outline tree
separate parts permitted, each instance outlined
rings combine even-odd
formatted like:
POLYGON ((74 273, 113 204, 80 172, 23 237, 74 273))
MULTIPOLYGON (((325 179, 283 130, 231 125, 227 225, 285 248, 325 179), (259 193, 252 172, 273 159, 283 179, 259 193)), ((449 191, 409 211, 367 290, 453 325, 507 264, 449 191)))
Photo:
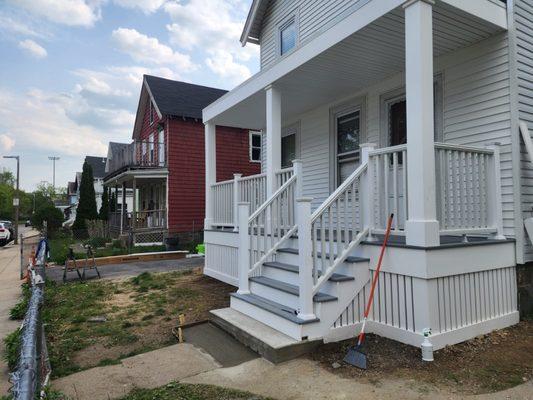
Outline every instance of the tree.
POLYGON ((104 190, 102 196, 102 203, 99 212, 99 218, 103 220, 107 220, 109 216, 110 207, 109 200, 109 195, 108 188, 104 186, 104 190))
POLYGON ((117 198, 116 200, 115 192, 111 191, 111 194, 109 204, 109 208, 110 212, 116 212, 116 204, 117 198))
POLYGON ((15 184, 16 179, 15 178, 14 174, 10 171, 4 168, 0 173, 0 185, 7 185, 13 187, 15 184))
POLYGON ((80 186, 80 193, 76 216, 76 219, 73 225, 73 229, 80 230, 84 230, 87 228, 86 224, 86 220, 94 220, 98 218, 98 216, 94 186, 94 181, 92 167, 85 161, 83 165, 82 176, 80 186))
POLYGON ((51 200, 49 200, 40 204, 31 218, 32 225, 40 230, 42 229, 45 221, 47 221, 47 232, 49 236, 53 236, 53 234, 60 229, 64 220, 64 215, 59 209, 55 207, 51 200))

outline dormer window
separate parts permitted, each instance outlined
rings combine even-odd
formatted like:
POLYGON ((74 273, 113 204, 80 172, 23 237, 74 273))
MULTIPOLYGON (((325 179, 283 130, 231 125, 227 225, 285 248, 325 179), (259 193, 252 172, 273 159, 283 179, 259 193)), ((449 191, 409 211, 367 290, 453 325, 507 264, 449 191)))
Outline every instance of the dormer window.
POLYGON ((150 125, 152 125, 154 121, 153 109, 153 105, 151 100, 149 103, 149 121, 150 125))
POLYGON ((296 15, 292 15, 289 19, 283 22, 279 27, 279 54, 282 56, 290 51, 295 48, 297 43, 298 37, 298 32, 296 15))

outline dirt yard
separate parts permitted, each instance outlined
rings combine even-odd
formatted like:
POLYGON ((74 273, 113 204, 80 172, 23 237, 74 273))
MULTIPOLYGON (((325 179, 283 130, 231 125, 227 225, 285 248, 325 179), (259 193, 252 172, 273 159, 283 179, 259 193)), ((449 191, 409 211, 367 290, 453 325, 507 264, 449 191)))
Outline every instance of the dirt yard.
POLYGON ((494 392, 515 386, 533 378, 533 321, 523 321, 516 326, 481 336, 464 343, 442 349, 434 353, 435 361, 431 363, 422 362, 419 349, 371 334, 366 337, 366 350, 368 354, 368 370, 363 370, 344 364, 342 360, 349 346, 353 345, 353 341, 346 341, 325 345, 308 357, 319 362, 324 368, 343 377, 360 379, 378 386, 383 381, 393 378, 400 378, 412 381, 414 386, 424 386, 429 392, 433 386, 458 394, 480 394, 494 392))
POLYGON ((54 377, 64 376, 80 370, 96 366, 115 364, 122 358, 163 347, 177 342, 171 331, 176 326, 179 314, 184 314, 187 323, 208 319, 209 310, 229 306, 229 293, 234 291, 233 287, 202 275, 201 269, 189 271, 153 274, 143 273, 136 277, 114 281, 104 280, 85 283, 72 283, 64 285, 50 284, 47 288, 46 302, 44 318, 47 324, 47 334, 54 377))

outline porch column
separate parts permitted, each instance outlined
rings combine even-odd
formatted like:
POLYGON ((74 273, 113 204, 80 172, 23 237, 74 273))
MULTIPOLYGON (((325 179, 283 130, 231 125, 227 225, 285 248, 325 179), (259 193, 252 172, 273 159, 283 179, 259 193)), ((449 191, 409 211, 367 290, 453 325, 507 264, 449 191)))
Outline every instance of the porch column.
POLYGON ((407 119, 407 142, 408 208, 408 220, 406 224, 406 241, 408 245, 429 246, 440 245, 439 226, 436 215, 436 189, 434 139, 433 61, 432 20, 432 0, 409 0, 404 4, 405 14, 406 81, 407 119))
POLYGON ((204 229, 210 229, 214 219, 214 212, 213 191, 210 189, 212 184, 216 183, 216 125, 212 122, 206 122, 205 125, 205 210, 204 229))
POLYGON ((137 208, 137 193, 136 180, 134 176, 132 183, 133 196, 132 217, 130 225, 130 230, 134 232, 136 225, 136 220, 137 214, 136 216, 137 208))
POLYGON ((126 210, 126 194, 127 190, 125 181, 122 184, 122 203, 121 207, 120 226, 120 234, 123 234, 124 221, 126 210))
POLYGON ((281 169, 281 95, 278 89, 270 85, 265 88, 266 96, 266 169, 267 199, 276 191, 276 179, 275 175, 277 171, 281 169))

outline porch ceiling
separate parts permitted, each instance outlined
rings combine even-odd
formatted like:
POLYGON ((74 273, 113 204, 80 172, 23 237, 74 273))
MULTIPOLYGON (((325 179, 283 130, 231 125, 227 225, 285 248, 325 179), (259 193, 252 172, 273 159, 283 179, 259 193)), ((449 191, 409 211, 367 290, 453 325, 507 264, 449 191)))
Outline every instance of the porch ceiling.
MULTIPOLYGON (((288 120, 302 113, 348 96, 387 77, 391 76, 404 70, 405 58, 404 10, 400 7, 385 15, 360 30, 284 76, 275 83, 281 92, 282 102, 283 120, 288 120)), ((437 2, 433 9, 433 32, 434 56, 439 57, 459 49, 472 45, 501 31, 498 27, 442 2, 437 2)), ((257 129, 263 129, 265 125, 265 94, 261 89, 235 106, 216 116, 213 120, 217 125, 232 126, 257 129)))

